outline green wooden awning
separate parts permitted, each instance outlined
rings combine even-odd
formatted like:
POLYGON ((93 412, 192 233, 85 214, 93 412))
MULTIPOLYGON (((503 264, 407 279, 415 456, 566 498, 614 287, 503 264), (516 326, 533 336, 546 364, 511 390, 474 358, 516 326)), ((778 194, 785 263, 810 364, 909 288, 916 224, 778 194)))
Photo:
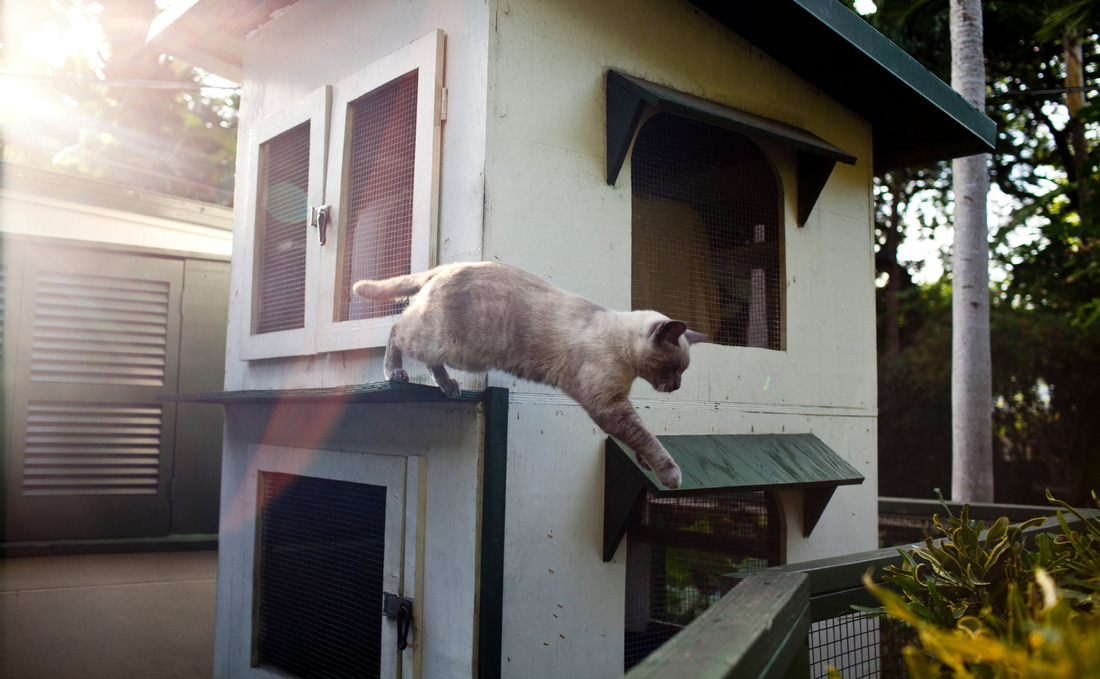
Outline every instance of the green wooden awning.
POLYGON ((640 467, 628 446, 609 436, 606 445, 604 531, 603 559, 607 562, 612 558, 625 532, 638 501, 645 492, 652 492, 655 496, 700 495, 721 491, 804 490, 803 531, 808 538, 838 485, 862 484, 864 477, 844 459, 813 434, 765 434, 761 435, 692 435, 658 436, 660 441, 680 466, 683 476, 681 488, 669 490, 659 483, 653 473, 640 467))
POLYGON ((798 194, 797 224, 801 226, 805 224, 836 163, 855 164, 856 157, 802 128, 736 109, 612 70, 607 72, 606 93, 607 123, 607 184, 614 185, 647 107, 693 119, 785 145, 797 151, 798 194))

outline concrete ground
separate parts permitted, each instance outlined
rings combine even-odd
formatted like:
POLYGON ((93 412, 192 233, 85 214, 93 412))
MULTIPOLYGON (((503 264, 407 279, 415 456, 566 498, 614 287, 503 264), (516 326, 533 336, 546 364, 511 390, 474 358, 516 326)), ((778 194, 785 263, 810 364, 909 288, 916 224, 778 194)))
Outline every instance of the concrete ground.
POLYGON ((213 551, 0 558, 0 677, 15 679, 127 679, 208 677, 212 676, 217 552, 213 551))

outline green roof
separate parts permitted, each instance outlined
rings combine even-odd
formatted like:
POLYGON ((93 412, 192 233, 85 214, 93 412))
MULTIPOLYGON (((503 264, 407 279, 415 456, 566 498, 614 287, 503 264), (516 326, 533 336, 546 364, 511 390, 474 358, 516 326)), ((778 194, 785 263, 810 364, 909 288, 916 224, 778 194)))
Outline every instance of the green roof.
POLYGON ((766 2, 731 2, 727 0, 691 0, 699 8, 815 86, 868 120, 873 126, 874 162, 875 172, 990 151, 996 140, 996 127, 992 120, 838 0, 770 0, 766 2))

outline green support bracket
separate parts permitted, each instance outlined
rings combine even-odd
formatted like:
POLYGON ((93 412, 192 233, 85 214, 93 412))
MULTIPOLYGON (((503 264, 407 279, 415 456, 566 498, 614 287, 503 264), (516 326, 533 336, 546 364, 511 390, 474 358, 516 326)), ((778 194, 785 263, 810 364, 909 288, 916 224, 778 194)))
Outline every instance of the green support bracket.
POLYGON ((803 537, 809 537, 819 520, 835 491, 836 486, 824 486, 812 488, 805 488, 803 496, 803 537))
POLYGON ((625 533, 630 519, 638 502, 646 492, 648 485, 636 475, 630 473, 631 461, 623 455, 615 453, 610 438, 605 450, 606 466, 604 484, 605 500, 603 550, 603 562, 611 561, 625 533))

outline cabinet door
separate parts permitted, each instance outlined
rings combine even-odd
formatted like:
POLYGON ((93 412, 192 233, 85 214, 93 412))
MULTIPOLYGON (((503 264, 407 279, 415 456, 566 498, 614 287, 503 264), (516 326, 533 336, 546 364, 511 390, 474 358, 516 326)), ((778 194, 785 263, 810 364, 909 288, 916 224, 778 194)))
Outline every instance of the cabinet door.
POLYGON ((11 426, 8 433, 7 537, 10 541, 151 536, 168 534, 175 406, 158 401, 157 395, 177 391, 183 261, 135 256, 69 247, 26 246, 19 282, 9 281, 9 292, 18 296, 18 327, 8 335, 17 344, 4 359, 9 372, 11 426))
POLYGON ((426 270, 436 262, 439 159, 442 108, 443 32, 437 29, 333 86, 332 147, 329 159, 326 201, 337 208, 332 237, 322 249, 316 348, 320 352, 384 346, 395 317, 404 309, 403 302, 371 302, 353 297, 351 287, 359 279, 380 279, 426 270))
POLYGON ((426 270, 436 263, 440 150, 443 109, 443 31, 435 30, 331 86, 326 86, 259 122, 251 133, 241 177, 248 182, 243 267, 241 293, 247 316, 242 326, 241 355, 245 360, 302 355, 384 346, 395 318, 404 308, 401 302, 374 303, 354 298, 350 287, 361 278, 378 279, 426 270))
POLYGON ((252 446, 252 463, 245 479, 245 506, 250 508, 240 540, 223 541, 223 557, 243 567, 242 588, 232 593, 232 662, 235 676, 355 676, 398 677, 411 672, 415 648, 399 649, 399 619, 383 617, 383 602, 386 592, 414 602, 407 640, 413 641, 419 607, 414 591, 421 459, 262 445, 252 446))
POLYGON ((330 88, 323 87, 289 107, 260 122, 250 136, 247 156, 252 165, 244 174, 248 179, 250 188, 245 209, 246 231, 244 241, 245 282, 242 290, 246 316, 242 325, 241 354, 246 360, 313 353, 320 242, 320 228, 314 224, 315 209, 320 207, 324 196, 324 180, 330 88))

